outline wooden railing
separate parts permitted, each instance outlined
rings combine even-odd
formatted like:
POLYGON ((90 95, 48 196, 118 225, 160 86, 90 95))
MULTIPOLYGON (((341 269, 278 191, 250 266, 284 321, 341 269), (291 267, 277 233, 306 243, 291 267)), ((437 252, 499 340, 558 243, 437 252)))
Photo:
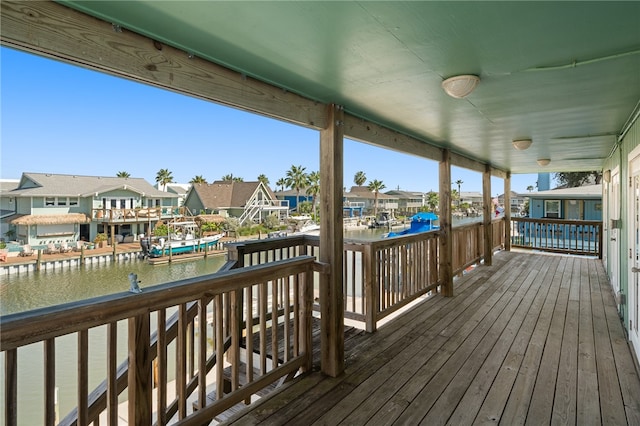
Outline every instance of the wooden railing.
POLYGON ((183 216, 184 208, 168 207, 149 207, 128 209, 126 208, 98 208, 92 209, 91 216, 92 220, 100 222, 140 222, 148 220, 157 220, 161 218, 179 217, 183 216))
POLYGON ((458 227, 452 228, 452 245, 453 249, 452 268, 452 273, 456 275, 460 274, 467 268, 474 264, 479 263, 484 254, 484 228, 482 222, 476 222, 470 224, 458 227))
MULTIPOLYGON (((5 359, 4 396, 6 426, 22 424, 17 413, 19 353, 22 347, 35 343, 43 344, 42 360, 37 365, 44 365, 44 424, 53 424, 56 417, 56 341, 63 335, 74 334, 77 341, 77 382, 74 389, 60 389, 64 392, 77 393, 77 408, 63 420, 63 424, 98 424, 101 413, 109 424, 118 424, 118 395, 127 389, 128 424, 151 424, 155 405, 154 421, 161 425, 176 421, 180 424, 203 424, 237 403, 249 403, 251 394, 282 378, 290 378, 299 370, 305 371, 311 367, 311 290, 314 259, 306 255, 294 259, 179 281, 146 289, 140 294, 121 293, 64 305, 0 317, 0 347, 5 359), (106 340, 101 350, 107 352, 106 380, 98 389, 89 393, 89 333, 106 326, 106 340), (117 368, 118 322, 127 322, 128 360, 117 368), (169 382, 169 354, 175 359, 175 383, 169 382), (190 414, 187 405, 189 397, 195 398, 194 413, 190 414), (171 311, 177 312, 168 325, 166 318, 171 311), (213 394, 208 394, 207 387, 215 384, 213 394), (155 392, 152 378, 152 363, 155 371, 155 392), (241 361, 247 366, 241 376, 241 361), (174 388, 176 397, 169 397, 174 388)), ((21 364, 19 368, 35 368, 31 365, 21 364)))
MULTIPOLYGON (((452 267, 454 275, 462 274, 465 270, 473 265, 478 264, 484 257, 484 224, 481 222, 474 222, 474 223, 452 228, 452 240, 453 252, 452 267)), ((493 251, 504 249, 505 236, 504 219, 500 218, 491 222, 492 241, 493 243, 492 247, 493 251)))
POLYGON ((602 221, 596 221, 519 218, 511 218, 511 246, 516 247, 521 247, 544 251, 581 255, 588 255, 602 257, 602 221))
MULTIPOLYGON (((364 322, 368 331, 375 330, 377 321, 396 311, 418 297, 436 289, 439 284, 438 261, 438 231, 433 232, 369 241, 345 240, 343 256, 343 292, 345 311, 345 317, 364 322)), ((302 235, 230 244, 226 269, 261 264, 277 259, 285 259, 305 254, 317 256, 319 248, 319 237, 302 235)), ((319 265, 315 270, 314 300, 319 296, 318 275, 323 272, 319 265)), ((317 302, 314 307, 319 310, 317 302)))
POLYGON ((493 251, 501 250, 505 248, 505 242, 506 234, 505 229, 506 225, 506 221, 504 218, 496 219, 491 222, 492 231, 493 251))
POLYGON ((437 291, 439 284, 438 245, 439 231, 432 231, 424 233, 395 237, 372 242, 365 245, 363 267, 365 304, 366 324, 367 331, 374 331, 378 321, 396 311, 422 295, 432 291, 437 291))

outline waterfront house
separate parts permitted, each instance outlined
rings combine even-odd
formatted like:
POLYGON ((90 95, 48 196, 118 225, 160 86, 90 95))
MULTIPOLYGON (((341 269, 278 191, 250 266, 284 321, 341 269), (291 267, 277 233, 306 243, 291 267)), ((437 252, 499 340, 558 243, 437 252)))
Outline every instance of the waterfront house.
POLYGON ((471 207, 481 210, 483 205, 483 195, 481 192, 473 191, 460 191, 459 204, 467 204, 471 207))
MULTIPOLYGON (((126 392, 128 424, 207 423, 234 404, 252 401, 255 393, 276 381, 289 381, 275 393, 232 419, 242 424, 370 424, 472 424, 477 423, 640 424, 640 383, 633 359, 640 350, 639 242, 640 218, 640 100, 638 34, 638 2, 165 2, 2 1, 0 36, 4 45, 301 126, 318 132, 321 184, 321 237, 298 236, 239 244, 229 251, 230 266, 220 275, 169 283, 139 295, 121 294, 100 300, 2 319, 0 339, 5 357, 5 424, 18 425, 19 368, 32 368, 18 349, 37 341, 43 349, 43 408, 47 425, 55 418, 56 339, 68 333, 77 339, 78 386, 67 393, 77 395, 77 406, 66 423, 90 424, 104 412, 110 425, 119 422, 118 397, 126 392), (343 240, 344 138, 426 159, 439 162, 440 229, 436 231, 364 243, 343 240), (512 173, 603 170, 603 222, 592 225, 600 240, 594 257, 547 256, 510 250, 514 218, 489 215, 492 195, 502 192, 509 207, 512 173), (483 222, 453 228, 451 218, 452 166, 482 174, 483 222), (94 393, 89 387, 87 343, 90 330, 107 325, 104 346, 109 352, 105 384, 94 393), (114 334, 122 332, 111 324, 127 319, 128 357, 118 369, 114 334), (356 340, 347 339, 346 317, 362 318, 370 334, 356 340), (175 381, 167 381, 167 350, 175 348, 175 381), (411 301, 417 301, 409 312, 388 319, 411 301), (213 385, 205 374, 215 368, 219 380, 213 385), (313 318, 320 316, 320 331, 312 330, 313 318), (158 317, 165 327, 152 335, 158 317), (499 189, 492 188, 492 177, 503 181, 499 189)), ((558 219, 526 219, 540 224, 558 219)))
MULTIPOLYGON (((509 198, 510 200, 510 210, 512 215, 519 215, 524 211, 524 207, 526 202, 528 198, 528 195, 520 194, 512 190, 509 198)), ((505 198, 504 194, 498 195, 498 201, 499 205, 506 207, 505 202, 505 198)))
POLYGON ((4 195, 15 199, 15 212, 7 221, 15 229, 16 241, 33 246, 45 246, 49 244, 74 243, 79 240, 91 241, 99 233, 106 233, 112 242, 132 241, 137 235, 148 232, 158 220, 165 220, 178 216, 176 195, 157 190, 143 178, 128 178, 39 173, 28 173, 24 172, 17 187, 4 195))
POLYGON ((9 230, 9 224, 6 219, 15 213, 16 206, 15 197, 8 195, 8 192, 13 190, 18 187, 19 180, 15 179, 0 179, 0 238, 2 238, 6 241, 13 239, 14 235, 12 233, 6 234, 9 230))
MULTIPOLYGON (((177 183, 168 183, 164 185, 164 191, 172 193, 178 195, 178 205, 179 207, 183 205, 189 190, 191 186, 189 183, 185 184, 177 183)), ((155 184, 157 189, 162 190, 159 184, 155 184)))
POLYGON ((313 196, 306 194, 305 189, 302 189, 299 193, 294 189, 290 189, 286 190, 275 192, 276 198, 287 202, 289 207, 290 211, 297 211, 297 207, 299 203, 301 204, 305 202, 312 203, 313 201, 313 196))
POLYGON ((251 223, 260 223, 271 214, 276 214, 281 219, 288 217, 288 202, 278 200, 272 190, 262 182, 216 181, 212 183, 197 183, 192 185, 185 200, 185 206, 193 215, 206 214, 215 214, 225 217, 233 217, 238 219, 241 225, 251 223))
MULTIPOLYGON (((344 193, 344 201, 345 205, 349 205, 351 203, 364 203, 364 214, 367 215, 374 214, 375 211, 388 211, 394 214, 398 210, 399 204, 399 197, 394 195, 390 195, 380 192, 377 195, 365 186, 352 186, 349 191, 344 193)), ((359 206, 363 204, 355 204, 359 206)))
POLYGON ((420 192, 405 191, 397 190, 391 190, 384 193, 385 194, 397 198, 398 209, 398 213, 409 216, 418 212, 425 204, 425 194, 420 192))

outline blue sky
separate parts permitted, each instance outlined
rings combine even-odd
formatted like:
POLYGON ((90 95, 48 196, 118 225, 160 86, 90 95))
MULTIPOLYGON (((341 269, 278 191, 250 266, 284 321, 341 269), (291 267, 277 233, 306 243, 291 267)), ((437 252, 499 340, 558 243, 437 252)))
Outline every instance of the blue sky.
MULTIPOLYGON (((230 173, 250 182, 263 173, 269 178, 272 189, 293 165, 306 167, 307 172, 319 170, 319 132, 133 82, 2 47, 0 51, 1 75, 1 108, 0 177, 6 179, 19 178, 23 172, 30 172, 114 176, 120 171, 126 171, 133 177, 142 177, 154 185, 157 171, 163 167, 171 171, 175 182, 185 183, 200 174, 210 182, 230 173)), ((438 166, 436 162, 371 146, 346 139, 344 146, 344 186, 351 187, 356 172, 363 170, 369 180, 381 180, 387 188, 426 192, 438 189, 438 166)), ((462 180, 461 191, 482 191, 481 174, 455 167, 452 171, 452 181, 462 180)), ((513 175, 512 190, 525 193, 528 185, 535 185, 538 175, 513 175)), ((492 195, 502 194, 503 180, 493 178, 492 195)))

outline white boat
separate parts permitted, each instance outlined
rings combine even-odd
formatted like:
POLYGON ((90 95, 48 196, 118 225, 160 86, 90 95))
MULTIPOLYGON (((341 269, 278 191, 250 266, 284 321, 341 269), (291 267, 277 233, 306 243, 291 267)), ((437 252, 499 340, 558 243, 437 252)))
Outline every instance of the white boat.
POLYGON ((292 216, 288 218, 289 225, 287 230, 289 235, 302 234, 319 234, 320 227, 310 216, 306 215, 300 215, 298 216, 292 216))
POLYGON ((168 241, 161 237, 157 243, 152 245, 149 251, 149 257, 160 257, 164 255, 173 255, 185 253, 189 253, 211 249, 224 235, 224 233, 219 233, 214 235, 203 237, 197 237, 199 230, 197 223, 193 222, 175 222, 168 225, 169 231, 168 241))
POLYGON ((393 212, 387 211, 383 211, 379 212, 377 216, 371 224, 369 228, 382 228, 380 227, 390 228, 401 223, 394 217, 393 212))
POLYGON ((287 229, 268 233, 267 238, 276 238, 302 234, 311 235, 319 235, 320 227, 309 215, 300 215, 298 216, 291 216, 287 218, 287 229))

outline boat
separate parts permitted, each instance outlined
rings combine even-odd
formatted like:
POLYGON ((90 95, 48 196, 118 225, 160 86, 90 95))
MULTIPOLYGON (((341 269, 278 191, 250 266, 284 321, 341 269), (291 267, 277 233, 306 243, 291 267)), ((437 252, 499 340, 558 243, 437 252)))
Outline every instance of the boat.
POLYGON ((199 228, 197 222, 175 222, 168 225, 169 231, 168 239, 159 238, 156 243, 152 244, 149 253, 150 257, 155 258, 167 255, 174 255, 186 253, 191 253, 199 251, 208 250, 215 246, 218 241, 224 236, 224 233, 219 233, 214 235, 199 237, 199 228))
POLYGON ((420 212, 411 217, 411 222, 410 227, 402 231, 396 232, 392 232, 388 233, 385 237, 393 237, 397 236, 413 234, 430 231, 435 229, 439 229, 439 226, 435 224, 438 220, 438 216, 431 212, 420 212))
POLYGON ((320 226, 308 215, 298 215, 296 216, 291 216, 287 219, 288 223, 287 230, 287 235, 291 235, 310 234, 319 235, 320 226))
POLYGON ((383 227, 390 228, 401 223, 394 217, 393 212, 387 211, 381 211, 374 219, 369 226, 371 228, 381 228, 383 227))
POLYGON ((275 238, 288 236, 305 234, 310 235, 319 235, 320 226, 308 215, 300 215, 296 216, 291 216, 287 218, 287 230, 275 231, 268 234, 267 238, 275 238))

